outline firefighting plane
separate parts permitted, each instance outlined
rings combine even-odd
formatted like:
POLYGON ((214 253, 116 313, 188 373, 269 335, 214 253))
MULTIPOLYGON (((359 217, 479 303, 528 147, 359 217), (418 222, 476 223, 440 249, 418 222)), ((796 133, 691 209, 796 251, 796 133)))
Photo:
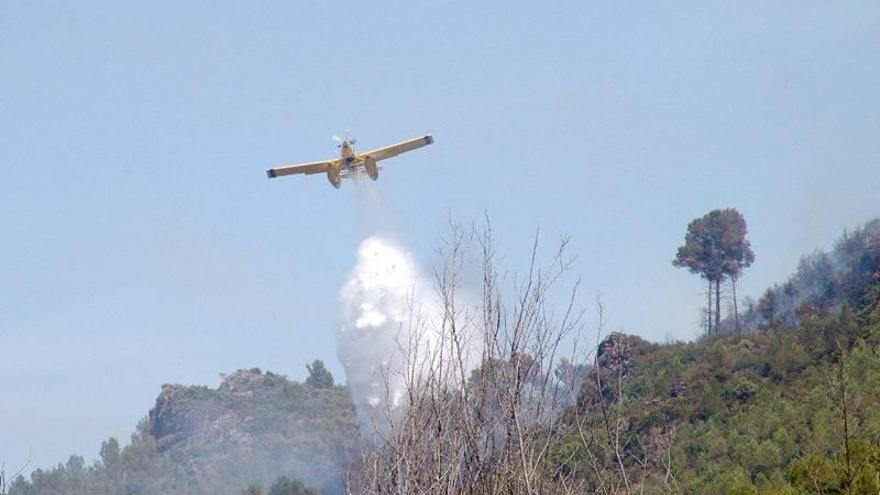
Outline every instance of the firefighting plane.
POLYGON ((349 139, 347 135, 344 139, 334 135, 333 139, 339 143, 340 157, 323 161, 305 163, 271 168, 266 171, 269 178, 298 174, 313 174, 326 173, 329 181, 335 188, 339 188, 343 178, 352 178, 355 174, 365 172, 373 181, 378 178, 380 167, 378 162, 433 143, 433 135, 427 135, 358 154, 355 148, 356 139, 349 139))

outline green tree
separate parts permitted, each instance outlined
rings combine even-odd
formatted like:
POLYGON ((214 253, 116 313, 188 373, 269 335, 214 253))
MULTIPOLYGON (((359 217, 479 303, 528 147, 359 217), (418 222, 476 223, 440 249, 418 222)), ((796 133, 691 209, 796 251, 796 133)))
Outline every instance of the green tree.
POLYGON ((306 488, 302 481, 295 479, 291 479, 286 476, 281 476, 273 483, 267 495, 321 495, 318 491, 310 488, 306 488))
MULTIPOLYGON (((720 244, 724 261, 723 272, 729 278, 731 282, 735 324, 736 330, 740 330, 736 290, 736 284, 744 269, 750 266, 755 261, 755 255, 750 246, 750 242, 746 239, 747 231, 747 224, 743 215, 735 209, 724 209, 718 214, 719 229, 721 237, 720 244)), ((717 326, 717 314, 716 316, 716 328, 717 326)))
POLYGON ((257 484, 251 484, 246 489, 241 492, 241 495, 264 495, 264 492, 261 486, 257 484))
POLYGON ((322 360, 316 360, 311 363, 306 365, 309 375, 305 383, 310 386, 316 388, 331 388, 334 384, 334 380, 332 375, 326 368, 322 360))
POLYGON ((684 267, 699 275, 708 282, 707 303, 707 333, 714 333, 720 325, 720 300, 721 284, 727 277, 731 280, 734 293, 734 310, 737 329, 739 326, 735 290, 736 281, 741 275, 743 269, 751 265, 755 258, 749 243, 746 239, 747 227, 744 217, 735 209, 712 210, 702 217, 693 220, 688 225, 684 244, 678 248, 673 264, 677 267, 684 267), (714 312, 712 307, 714 289, 714 312))
POLYGON ((111 437, 106 441, 102 443, 100 451, 100 461, 104 468, 109 472, 116 472, 120 467, 122 460, 122 456, 120 446, 118 441, 115 437, 111 437))

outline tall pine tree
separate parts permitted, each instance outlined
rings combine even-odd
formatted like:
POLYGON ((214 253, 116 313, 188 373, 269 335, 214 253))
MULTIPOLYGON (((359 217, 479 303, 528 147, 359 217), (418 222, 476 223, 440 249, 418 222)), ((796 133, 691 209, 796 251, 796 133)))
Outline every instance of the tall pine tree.
POLYGON ((710 334, 717 332, 720 324, 720 308, 721 284, 727 277, 731 280, 734 293, 734 312, 738 327, 738 312, 736 306, 735 284, 743 269, 751 265, 755 258, 749 242, 746 238, 747 226, 744 217, 735 208, 714 210, 699 218, 694 219, 688 225, 684 244, 678 248, 673 265, 687 268, 693 273, 697 273, 708 283, 706 332, 710 334), (713 308, 713 289, 714 291, 714 311, 713 308))

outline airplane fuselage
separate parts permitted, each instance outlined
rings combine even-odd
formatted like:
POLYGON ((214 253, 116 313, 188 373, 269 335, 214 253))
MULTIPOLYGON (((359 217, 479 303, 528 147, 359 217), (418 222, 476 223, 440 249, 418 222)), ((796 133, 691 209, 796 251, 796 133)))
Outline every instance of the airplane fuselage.
POLYGON ((342 143, 340 153, 343 160, 347 167, 351 167, 359 161, 359 158, 357 154, 353 145, 350 142, 346 141, 342 143))

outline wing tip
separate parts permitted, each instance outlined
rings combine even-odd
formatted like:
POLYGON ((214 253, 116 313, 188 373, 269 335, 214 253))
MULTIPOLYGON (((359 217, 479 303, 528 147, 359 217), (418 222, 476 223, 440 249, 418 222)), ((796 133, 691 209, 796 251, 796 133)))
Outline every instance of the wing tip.
POLYGON ((269 169, 267 170, 266 171, 267 177, 271 179, 277 177, 276 171, 273 169, 269 169))
POLYGON ((434 143, 434 139, 432 135, 429 134, 424 137, 425 143, 427 145, 433 144, 434 143))

